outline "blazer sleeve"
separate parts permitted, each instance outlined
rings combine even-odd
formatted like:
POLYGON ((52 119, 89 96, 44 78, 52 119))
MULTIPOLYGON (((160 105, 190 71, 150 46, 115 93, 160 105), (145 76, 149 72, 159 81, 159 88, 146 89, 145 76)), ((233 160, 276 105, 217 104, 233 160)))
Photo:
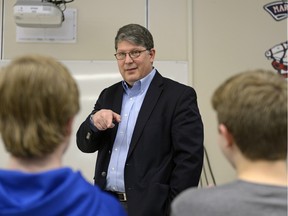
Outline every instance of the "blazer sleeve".
POLYGON ((112 142, 115 136, 118 126, 117 124, 113 129, 108 129, 104 131, 100 131, 96 128, 92 128, 90 121, 90 115, 95 113, 99 110, 104 109, 110 109, 117 112, 121 109, 121 101, 123 90, 120 82, 110 87, 105 89, 100 93, 99 97, 94 106, 93 110, 84 121, 80 126, 76 134, 76 142, 79 149, 83 152, 88 153, 92 153, 102 148, 106 144, 112 142), (117 101, 117 106, 113 108, 114 101, 117 101))
POLYGON ((92 153, 98 150, 99 150, 99 146, 97 146, 95 140, 97 140, 98 133, 100 133, 101 132, 94 131, 91 129, 90 122, 90 114, 86 119, 80 126, 76 134, 76 142, 79 149, 83 152, 88 153, 92 153))
POLYGON ((104 94, 106 89, 104 89, 100 94, 100 95, 94 106, 93 110, 84 121, 80 126, 76 134, 76 139, 77 147, 83 152, 88 153, 92 153, 100 149, 101 145, 101 137, 103 132, 97 130, 97 128, 92 129, 90 120, 90 116, 95 113, 102 108, 104 94))

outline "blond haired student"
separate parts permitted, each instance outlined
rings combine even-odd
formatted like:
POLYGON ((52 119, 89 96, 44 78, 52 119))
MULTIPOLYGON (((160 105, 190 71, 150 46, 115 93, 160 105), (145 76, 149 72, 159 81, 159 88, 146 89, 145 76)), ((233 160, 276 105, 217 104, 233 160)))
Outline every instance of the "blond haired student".
POLYGON ((227 80, 217 88, 212 97, 212 105, 216 112, 218 120, 219 141, 219 145, 224 154, 227 159, 235 169, 238 177, 235 181, 214 187, 203 189, 188 189, 179 195, 172 204, 172 216, 244 216, 242 215, 251 216, 287 216, 287 81, 278 74, 271 71, 258 69, 256 70, 243 72, 233 76, 227 80))
POLYGON ((0 170, 0 215, 9 215, 18 216, 35 215, 48 216, 55 215, 77 216, 81 215, 90 216, 126 215, 121 205, 114 197, 101 191, 97 186, 93 186, 84 179, 79 171, 74 171, 70 168, 61 166, 63 155, 68 147, 74 118, 79 110, 79 93, 77 85, 67 68, 55 59, 47 56, 33 55, 27 55, 16 58, 0 70, 0 96, 1 100, 0 111, 0 132, 9 156, 7 168, 0 170))

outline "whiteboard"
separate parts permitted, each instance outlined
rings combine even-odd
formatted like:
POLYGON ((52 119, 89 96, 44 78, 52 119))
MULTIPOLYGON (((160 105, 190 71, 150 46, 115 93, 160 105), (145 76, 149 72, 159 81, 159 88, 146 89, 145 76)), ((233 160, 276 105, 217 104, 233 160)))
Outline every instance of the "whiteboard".
MULTIPOLYGON (((76 145, 76 133, 79 126, 91 112, 100 93, 103 89, 121 80, 122 80, 121 76, 118 70, 117 61, 62 61, 63 64, 67 66, 78 85, 80 93, 80 104, 81 108, 75 119, 73 127, 73 134, 70 142, 70 146, 65 155, 63 162, 65 166, 69 166, 76 170, 80 170, 85 178, 92 183, 97 153, 93 153, 89 154, 81 152, 76 145)), ((155 68, 159 71, 161 75, 172 79, 184 84, 188 84, 188 62, 184 61, 155 61, 154 64, 155 68)), ((5 168, 8 155, 4 149, 2 141, 0 139, 0 168, 5 168)), ((0 67, 8 63, 8 60, 2 60, 0 63, 0 67)))

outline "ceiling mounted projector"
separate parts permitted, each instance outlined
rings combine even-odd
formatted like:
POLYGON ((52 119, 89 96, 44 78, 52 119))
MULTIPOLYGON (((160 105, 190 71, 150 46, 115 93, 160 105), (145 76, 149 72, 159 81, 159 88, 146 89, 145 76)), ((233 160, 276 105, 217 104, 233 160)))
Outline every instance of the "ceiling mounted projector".
POLYGON ((16 25, 21 26, 19 27, 41 28, 48 28, 61 27, 62 23, 64 20, 64 16, 63 12, 60 8, 59 6, 54 3, 46 1, 34 0, 17 0, 17 1, 14 6, 14 17, 16 25))

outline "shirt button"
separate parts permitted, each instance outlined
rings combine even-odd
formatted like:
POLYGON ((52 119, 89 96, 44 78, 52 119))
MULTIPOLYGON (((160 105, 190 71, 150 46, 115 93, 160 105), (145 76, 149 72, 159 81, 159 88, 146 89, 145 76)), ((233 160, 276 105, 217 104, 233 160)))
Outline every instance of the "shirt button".
POLYGON ((101 175, 102 177, 106 177, 107 172, 106 174, 106 172, 102 172, 101 175))

